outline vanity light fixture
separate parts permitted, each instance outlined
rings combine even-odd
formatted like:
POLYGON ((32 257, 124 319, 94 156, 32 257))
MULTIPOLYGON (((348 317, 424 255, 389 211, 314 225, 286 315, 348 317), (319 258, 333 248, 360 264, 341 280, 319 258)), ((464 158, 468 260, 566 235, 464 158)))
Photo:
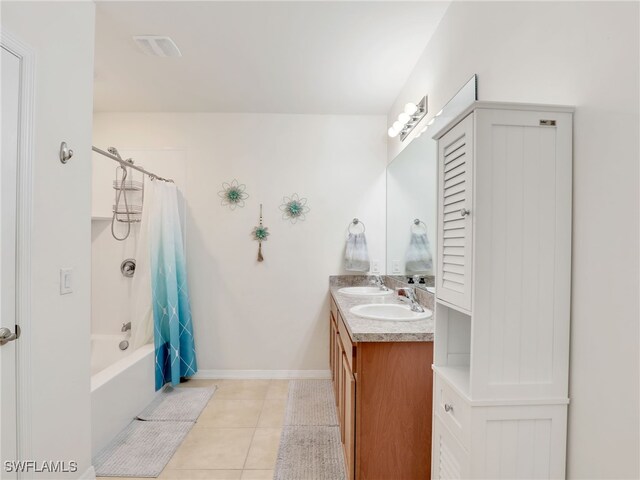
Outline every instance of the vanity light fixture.
POLYGON ((394 138, 400 134, 400 141, 404 141, 409 134, 424 117, 428 110, 427 96, 424 96, 417 104, 409 103, 406 104, 403 111, 398 116, 398 120, 396 120, 388 130, 389 137, 394 138))

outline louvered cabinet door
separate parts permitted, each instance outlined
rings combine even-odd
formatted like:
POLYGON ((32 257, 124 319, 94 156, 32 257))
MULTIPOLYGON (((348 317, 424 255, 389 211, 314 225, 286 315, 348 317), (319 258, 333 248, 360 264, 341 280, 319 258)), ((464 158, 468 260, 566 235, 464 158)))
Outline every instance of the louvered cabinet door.
POLYGON ((438 143, 438 244, 437 273, 436 277, 437 287, 437 298, 467 311, 471 311, 472 223, 473 208, 472 204, 473 172, 473 115, 469 115, 441 138, 438 143))
POLYGON ((456 439, 447 429, 438 416, 434 416, 434 421, 432 470, 431 474, 432 480, 461 480, 470 478, 469 471, 469 458, 468 454, 456 439))

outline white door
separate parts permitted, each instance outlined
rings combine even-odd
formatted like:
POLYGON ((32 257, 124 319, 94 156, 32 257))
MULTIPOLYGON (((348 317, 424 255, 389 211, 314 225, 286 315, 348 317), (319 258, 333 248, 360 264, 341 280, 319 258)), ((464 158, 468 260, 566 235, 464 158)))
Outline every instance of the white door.
POLYGON ((436 292, 439 299, 466 311, 471 311, 471 302, 473 214, 472 202, 473 198, 473 116, 472 113, 438 140, 438 177, 439 181, 438 224, 438 255, 436 280, 437 284, 436 292))
POLYGON ((0 457, 2 461, 0 468, 0 478, 5 479, 16 478, 15 472, 5 468, 4 461, 17 460, 17 431, 16 344, 15 340, 16 324, 16 287, 17 221, 18 147, 19 124, 21 59, 3 47, 1 47, 1 149, 0 182, 0 210, 1 214, 0 235, 0 384, 0 457))

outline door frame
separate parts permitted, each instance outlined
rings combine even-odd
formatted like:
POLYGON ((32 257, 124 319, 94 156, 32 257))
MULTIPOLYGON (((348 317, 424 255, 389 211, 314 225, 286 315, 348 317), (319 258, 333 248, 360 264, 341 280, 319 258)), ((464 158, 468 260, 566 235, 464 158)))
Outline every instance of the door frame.
MULTIPOLYGON (((18 459, 32 459, 32 445, 31 424, 32 420, 31 361, 31 284, 32 280, 31 267, 31 254, 32 244, 31 239, 33 211, 33 179, 32 168, 34 156, 34 128, 35 65, 36 55, 34 49, 3 28, 0 34, 0 44, 21 59, 20 98, 20 110, 18 140, 17 228, 16 285, 16 323, 20 326, 21 334, 16 344, 17 428, 17 443, 16 447, 18 459)), ((19 478, 31 478, 32 473, 18 473, 19 478)))

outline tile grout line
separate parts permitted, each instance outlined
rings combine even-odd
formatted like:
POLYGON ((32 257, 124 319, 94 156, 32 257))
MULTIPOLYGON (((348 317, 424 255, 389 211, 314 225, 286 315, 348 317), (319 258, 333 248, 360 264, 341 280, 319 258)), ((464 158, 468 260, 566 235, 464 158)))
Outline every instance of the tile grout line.
POLYGON ((246 464, 248 459, 258 426, 264 407, 268 393, 270 387, 273 380, 270 379, 263 399, 261 408, 260 413, 258 416, 251 440, 243 464, 242 470, 245 471, 246 464))

